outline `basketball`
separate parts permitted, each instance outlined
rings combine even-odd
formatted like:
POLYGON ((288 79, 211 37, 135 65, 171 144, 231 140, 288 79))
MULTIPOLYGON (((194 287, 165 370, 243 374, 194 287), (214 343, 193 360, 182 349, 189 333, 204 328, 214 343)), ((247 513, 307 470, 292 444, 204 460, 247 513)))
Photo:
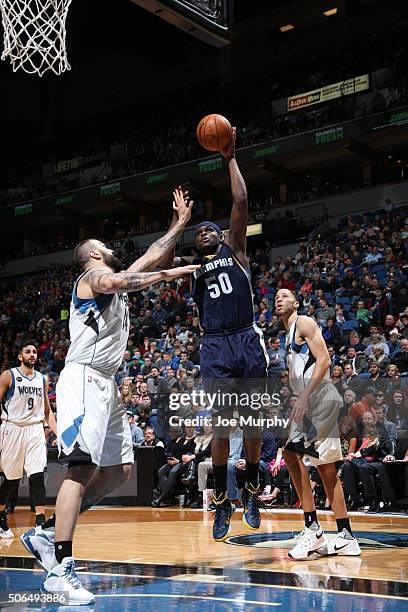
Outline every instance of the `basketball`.
POLYGON ((223 116, 218 114, 211 114, 204 117, 198 124, 196 132, 197 138, 201 146, 207 150, 212 151, 222 151, 229 143, 233 136, 231 123, 223 116))

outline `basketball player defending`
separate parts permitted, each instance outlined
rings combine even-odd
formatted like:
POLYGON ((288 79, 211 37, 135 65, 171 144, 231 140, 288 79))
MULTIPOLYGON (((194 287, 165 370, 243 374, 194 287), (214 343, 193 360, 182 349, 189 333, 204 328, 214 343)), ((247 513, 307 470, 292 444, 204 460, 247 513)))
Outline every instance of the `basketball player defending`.
MULTIPOLYGON (((268 360, 262 333, 255 324, 249 262, 246 253, 246 237, 248 210, 246 186, 235 158, 235 128, 233 128, 233 139, 228 147, 222 153, 228 163, 233 201, 229 230, 225 238, 217 224, 205 220, 196 227, 196 245, 201 255, 201 267, 193 276, 193 294, 199 313, 201 327, 204 332, 200 353, 201 372, 206 392, 226 397, 232 392, 250 394, 253 387, 259 388, 265 380, 268 360)), ((224 541, 228 536, 233 508, 227 496, 227 465, 229 453, 229 426, 218 421, 231 420, 235 406, 228 406, 222 400, 213 410, 214 414, 213 422, 212 461, 215 487, 213 501, 216 507, 213 530, 213 536, 216 541, 224 541)), ((258 477, 261 445, 261 428, 249 424, 243 426, 244 445, 246 460, 246 482, 242 495, 244 524, 251 529, 258 529, 260 525, 260 515, 257 500, 259 489, 258 477)), ((239 407, 240 415, 258 417, 247 404, 239 407)))
POLYGON ((83 588, 76 575, 72 551, 72 542, 79 510, 84 511, 128 478, 133 457, 133 447, 129 427, 114 377, 122 361, 129 334, 128 291, 138 291, 162 280, 170 280, 194 272, 199 266, 194 265, 149 273, 140 271, 156 266, 175 245, 191 215, 191 203, 185 202, 182 190, 177 190, 174 195, 178 219, 173 228, 162 238, 152 245, 144 256, 122 272, 120 262, 106 245, 95 239, 89 239, 77 244, 74 253, 74 260, 83 270, 73 287, 69 325, 71 344, 56 388, 58 429, 58 443, 61 461, 68 464, 68 470, 57 497, 55 513, 55 536, 51 524, 42 533, 24 534, 21 541, 48 572, 42 591, 53 593, 64 592, 71 605, 89 604, 95 600, 93 594, 83 588), (54 544, 55 558, 49 554, 51 542, 54 544), (80 505, 85 492, 86 504, 80 505))
POLYGON ((48 422, 51 428, 56 433, 56 424, 48 401, 48 378, 34 369, 37 359, 37 348, 31 341, 23 344, 18 355, 20 366, 3 372, 0 377, 0 400, 3 404, 0 433, 1 463, 5 478, 0 488, 0 538, 13 538, 13 533, 8 527, 5 509, 10 493, 25 471, 31 483, 36 516, 36 526, 45 522, 45 495, 44 472, 47 463, 46 442, 44 432, 44 421, 48 422))
POLYGON ((299 305, 295 294, 287 289, 281 289, 276 293, 275 302, 276 312, 284 324, 287 331, 286 345, 290 384, 293 391, 299 397, 293 409, 290 434, 283 455, 303 508, 305 520, 305 528, 296 545, 289 553, 290 558, 298 560, 311 560, 328 555, 361 555, 360 547, 352 532, 346 508, 342 485, 337 475, 335 462, 342 459, 341 447, 337 426, 338 415, 342 401, 329 376, 330 359, 321 331, 314 320, 306 316, 298 316, 297 311, 299 305), (318 522, 308 471, 302 460, 303 455, 316 467, 321 477, 328 498, 336 519, 338 535, 328 542, 318 522))

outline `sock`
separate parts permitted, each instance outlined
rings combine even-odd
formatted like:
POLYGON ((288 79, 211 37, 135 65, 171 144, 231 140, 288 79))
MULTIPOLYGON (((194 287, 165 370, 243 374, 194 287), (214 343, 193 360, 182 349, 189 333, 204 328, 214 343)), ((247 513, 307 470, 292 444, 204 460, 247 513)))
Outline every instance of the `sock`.
POLYGON ((337 528, 339 533, 344 529, 353 537, 354 537, 351 527, 349 518, 344 518, 342 519, 336 519, 337 528))
POLYGON ((315 511, 309 512, 304 512, 304 515, 305 525, 307 528, 311 528, 312 524, 315 523, 317 527, 319 526, 317 516, 316 509, 315 511))
POLYGON ((227 464, 223 465, 213 465, 213 471, 215 494, 217 498, 226 494, 227 486, 227 464))
POLYGON ((251 484, 255 489, 258 485, 259 479, 259 462, 257 463, 253 463, 247 462, 246 465, 246 472, 247 484, 251 484))
POLYGON ((44 523, 43 521, 42 528, 44 529, 55 528, 55 514, 52 514, 44 523))
POLYGON ((38 526, 42 526, 45 521, 45 516, 42 512, 41 514, 36 514, 36 518, 35 525, 38 526))
POLYGON ((55 555, 58 563, 60 564, 64 558, 68 557, 72 557, 72 541, 62 541, 60 542, 55 542, 55 555))
POLYGON ((5 509, 0 511, 0 528, 6 531, 7 531, 8 527, 6 510, 5 509))

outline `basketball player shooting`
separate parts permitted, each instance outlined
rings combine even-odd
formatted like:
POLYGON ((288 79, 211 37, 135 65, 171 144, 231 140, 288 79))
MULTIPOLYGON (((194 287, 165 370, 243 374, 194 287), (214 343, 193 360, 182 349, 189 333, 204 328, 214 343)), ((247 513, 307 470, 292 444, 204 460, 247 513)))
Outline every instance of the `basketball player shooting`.
POLYGON ((68 464, 68 470, 57 497, 55 513, 43 526, 21 536, 22 543, 36 558, 39 564, 48 571, 42 590, 51 593, 65 592, 70 604, 88 604, 94 602, 94 594, 83 588, 77 577, 72 552, 72 542, 78 515, 116 488, 129 477, 133 456, 133 447, 130 430, 114 377, 122 361, 129 334, 129 315, 127 291, 138 291, 162 280, 169 281, 195 271, 199 266, 195 265, 154 272, 144 271, 156 267, 173 249, 191 216, 192 202, 187 201, 181 188, 173 192, 177 221, 164 237, 154 243, 142 258, 133 263, 126 271, 122 271, 120 262, 106 245, 95 239, 89 239, 77 244, 74 253, 74 261, 83 269, 73 288, 69 325, 71 344, 56 388, 59 456, 61 462, 68 464))
MULTIPOLYGON (((257 416, 250 407, 226 405, 223 400, 231 393, 240 395, 243 391, 250 395, 252 384, 259 389, 259 382, 265 381, 268 358, 264 346, 262 333, 255 324, 249 262, 246 253, 246 237, 248 214, 248 206, 246 186, 235 157, 235 143, 236 129, 233 127, 232 140, 221 152, 228 163, 233 203, 228 234, 224 237, 218 225, 210 221, 205 221, 196 226, 196 246, 201 255, 201 268, 193 274, 193 296, 199 312, 200 322, 203 333, 200 354, 201 372, 206 392, 222 399, 213 408, 213 425, 212 458, 215 487, 213 501, 216 507, 213 530, 213 536, 216 541, 224 541, 228 535, 233 507, 227 495, 227 465, 229 453, 229 425, 221 424, 231 420, 236 407, 243 416, 257 416)), ((243 510, 243 522, 250 529, 260 528, 260 516, 257 500, 259 489, 258 477, 261 446, 261 428, 249 424, 243 426, 244 445, 246 460, 246 483, 242 493, 243 510)))
POLYGON ((23 344, 18 354, 19 366, 3 372, 0 377, 0 400, 3 404, 0 433, 1 465, 5 478, 0 488, 0 538, 14 538, 13 533, 8 527, 5 509, 9 496, 25 472, 30 479, 36 516, 36 525, 42 525, 45 520, 45 503, 46 499, 44 479, 44 472, 47 462, 46 442, 44 432, 44 422, 48 422, 52 430, 56 433, 55 419, 49 405, 48 392, 48 377, 35 370, 37 359, 37 348, 31 341, 23 344))
POLYGON ((325 342, 319 328, 314 320, 306 316, 298 316, 297 311, 299 305, 296 295, 288 289, 280 289, 275 296, 276 313, 283 323, 287 332, 286 345, 290 384, 293 391, 298 397, 291 416, 291 428, 283 456, 304 511, 305 527, 296 545, 289 553, 289 557, 296 560, 312 560, 328 555, 343 555, 356 556, 361 554, 359 545, 352 532, 345 502, 342 485, 338 477, 335 462, 343 460, 337 426, 338 414, 343 401, 329 378, 330 359, 325 342), (316 466, 321 478, 328 498, 336 519, 338 535, 328 542, 318 522, 308 470, 303 461, 303 457, 316 466), (314 438, 310 439, 313 431, 314 438))

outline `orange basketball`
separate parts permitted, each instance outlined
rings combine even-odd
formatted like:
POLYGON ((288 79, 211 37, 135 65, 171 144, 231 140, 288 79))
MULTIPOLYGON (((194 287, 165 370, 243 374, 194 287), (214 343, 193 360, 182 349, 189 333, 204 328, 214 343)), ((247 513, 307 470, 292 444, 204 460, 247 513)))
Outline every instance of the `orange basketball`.
POLYGON ((229 144, 233 136, 232 127, 229 121, 224 116, 217 114, 211 114, 204 117, 198 124, 196 132, 197 138, 202 147, 210 151, 221 151, 229 144))

